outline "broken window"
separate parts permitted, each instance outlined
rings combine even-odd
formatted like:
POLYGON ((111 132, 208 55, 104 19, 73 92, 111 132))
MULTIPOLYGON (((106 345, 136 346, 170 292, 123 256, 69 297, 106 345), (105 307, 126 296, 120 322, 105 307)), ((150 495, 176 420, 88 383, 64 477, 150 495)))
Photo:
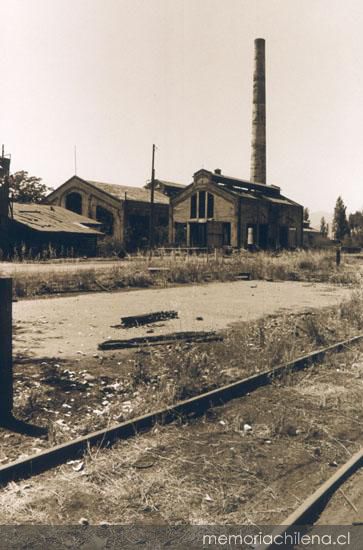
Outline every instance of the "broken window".
POLYGON ((190 217, 193 219, 197 217, 197 195, 196 193, 191 196, 191 200, 190 217))
POLYGON ((213 218, 214 214, 214 195, 205 191, 199 191, 191 196, 191 206, 190 217, 191 219, 200 218, 204 219, 207 218, 213 218))
POLYGON ((66 209, 67 209, 81 215, 82 213, 82 196, 77 192, 70 192, 66 197, 65 205, 66 209))
POLYGON ((205 205, 206 199, 206 192, 204 191, 199 191, 199 213, 198 211, 199 216, 197 217, 201 218, 205 218, 206 210, 206 203, 205 205))
POLYGON ((207 216, 208 218, 212 218, 214 215, 214 195, 210 193, 207 193, 207 216))

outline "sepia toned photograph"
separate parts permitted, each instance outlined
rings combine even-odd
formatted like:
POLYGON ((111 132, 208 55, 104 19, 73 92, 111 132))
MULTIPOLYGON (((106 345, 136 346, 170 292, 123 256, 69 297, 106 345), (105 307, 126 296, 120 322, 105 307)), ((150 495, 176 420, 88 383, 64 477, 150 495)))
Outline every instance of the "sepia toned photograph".
POLYGON ((0 145, 0 550, 208 549, 235 548, 254 550, 363 548, 363 114, 363 2, 355 0, 0 0, 2 58, 0 145))

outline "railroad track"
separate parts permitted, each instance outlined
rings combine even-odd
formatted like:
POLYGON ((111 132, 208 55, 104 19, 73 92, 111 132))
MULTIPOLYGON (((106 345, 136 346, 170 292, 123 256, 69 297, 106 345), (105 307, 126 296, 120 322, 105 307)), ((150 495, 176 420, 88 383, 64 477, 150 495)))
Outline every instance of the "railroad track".
MULTIPOLYGON (((272 536, 279 540, 283 540, 275 537, 283 537, 285 533, 292 532, 296 526, 312 526, 318 516, 322 511, 336 490, 354 473, 363 466, 363 448, 362 448, 357 452, 311 495, 290 515, 284 520, 280 526, 273 531, 272 536)), ((281 543, 272 543, 270 544, 257 546, 255 550, 276 550, 281 547, 281 543)))
POLYGON ((240 397, 260 387, 267 385, 287 373, 302 370, 322 360, 329 353, 338 352, 363 340, 363 333, 347 340, 338 342, 332 345, 307 354, 292 361, 264 371, 246 378, 159 410, 104 429, 93 432, 85 436, 53 447, 42 452, 0 467, 0 485, 4 485, 9 482, 24 479, 38 474, 66 462, 71 459, 79 458, 91 446, 108 447, 118 440, 131 437, 140 432, 150 430, 156 423, 167 424, 181 417, 185 417, 189 415, 200 416, 209 408, 223 404, 235 398, 240 397))

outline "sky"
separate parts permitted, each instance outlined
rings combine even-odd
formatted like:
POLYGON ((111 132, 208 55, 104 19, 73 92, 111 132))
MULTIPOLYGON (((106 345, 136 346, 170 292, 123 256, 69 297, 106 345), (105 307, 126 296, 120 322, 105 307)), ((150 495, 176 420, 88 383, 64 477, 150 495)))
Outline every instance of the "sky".
POLYGON ((58 187, 76 172, 81 178, 142 187, 150 177, 152 144, 156 143, 156 177, 189 184, 196 170, 221 168, 224 174, 245 179, 250 177, 252 93, 254 38, 261 37, 266 39, 267 182, 281 187, 284 194, 314 211, 332 211, 337 197, 341 194, 349 212, 363 208, 362 180, 363 174, 363 2, 359 0, 0 0, 2 31, 0 37, 2 75, 0 89, 0 141, 12 158, 11 171, 26 170, 51 187, 58 187))

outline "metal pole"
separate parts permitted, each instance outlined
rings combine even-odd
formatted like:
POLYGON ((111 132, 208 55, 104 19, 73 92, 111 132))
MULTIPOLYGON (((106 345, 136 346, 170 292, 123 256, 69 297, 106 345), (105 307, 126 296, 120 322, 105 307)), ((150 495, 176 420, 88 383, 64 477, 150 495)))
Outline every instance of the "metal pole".
POLYGON ((154 246, 154 208, 155 174, 155 144, 153 144, 152 151, 152 160, 151 183, 151 192, 150 211, 150 215, 149 236, 149 242, 150 254, 154 246))
POLYGON ((0 423, 7 420, 12 417, 13 401, 13 380, 12 357, 12 278, 0 278, 0 423))
POLYGON ((339 267, 341 262, 341 248, 339 247, 337 247, 336 252, 336 266, 339 267))

